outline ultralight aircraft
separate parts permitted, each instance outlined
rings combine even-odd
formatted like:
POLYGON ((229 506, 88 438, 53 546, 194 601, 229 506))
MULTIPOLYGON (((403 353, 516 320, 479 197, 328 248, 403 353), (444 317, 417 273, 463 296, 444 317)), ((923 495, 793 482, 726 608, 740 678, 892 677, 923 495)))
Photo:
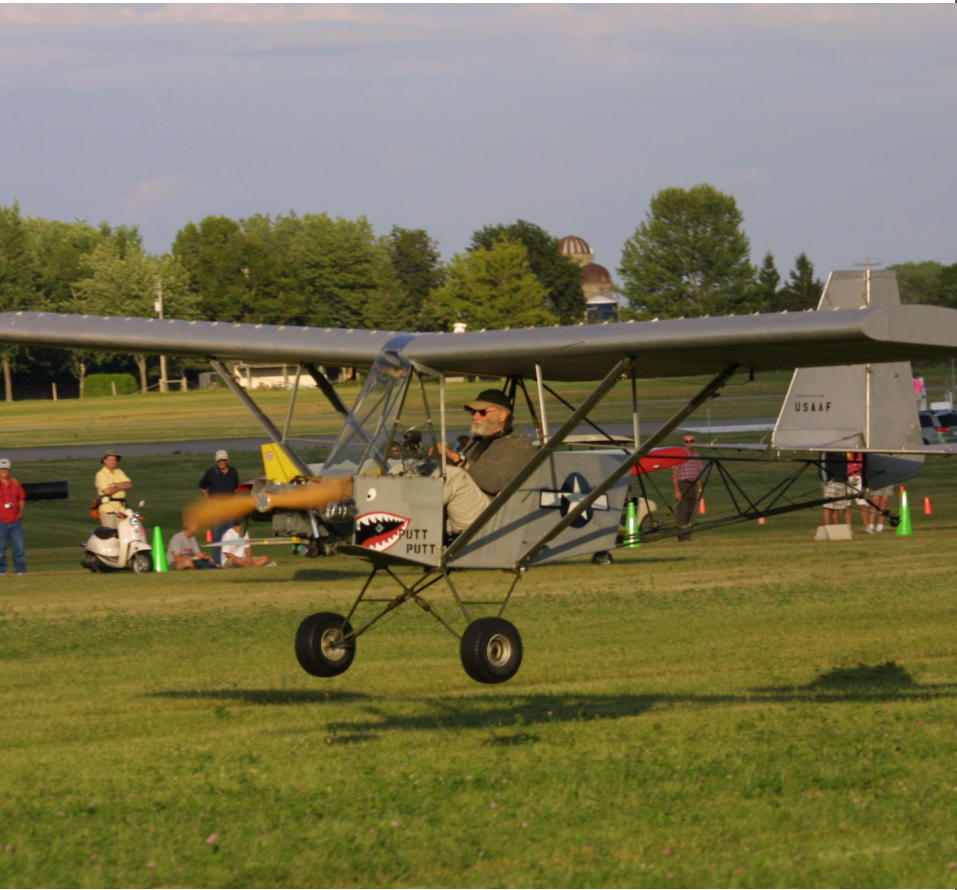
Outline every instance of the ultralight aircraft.
MULTIPOLYGON (((352 664, 358 638, 396 607, 412 600, 458 639, 463 668, 476 681, 495 684, 513 677, 522 662, 522 637, 502 615, 525 571, 532 566, 609 551, 615 546, 630 476, 673 464, 655 450, 696 410, 732 380, 764 371, 798 368, 774 432, 771 449, 861 451, 873 456, 874 485, 897 484, 918 472, 922 450, 907 361, 946 359, 957 353, 957 311, 934 306, 900 305, 893 271, 832 272, 817 311, 454 333, 374 331, 23 312, 0 313, 0 342, 205 358, 250 410, 275 444, 265 447, 268 479, 252 494, 209 504, 199 519, 210 525, 244 513, 273 513, 275 533, 308 538, 313 553, 336 552, 365 560, 370 572, 346 615, 318 611, 301 622, 294 645, 299 662, 307 672, 324 678, 339 675, 352 664), (443 498, 449 419, 445 381, 454 375, 504 378, 503 390, 515 405, 523 400, 536 426, 539 446, 527 463, 468 528, 453 537, 446 533, 443 498), (322 467, 309 467, 233 376, 226 363, 234 359, 291 363, 309 373, 344 423, 322 467), (709 380, 652 435, 639 442, 637 379, 703 375, 709 380), (569 450, 583 424, 601 430, 590 417, 614 386, 631 381, 633 434, 627 446, 610 434, 601 449, 569 450), (454 570, 501 570, 511 576, 500 598, 490 603, 467 599, 454 570), (363 386, 351 410, 343 404, 323 366, 368 369, 363 386), (459 617, 444 616, 422 595, 439 581, 449 588, 459 617), (563 381, 588 381, 593 387, 576 405, 568 404, 553 387, 563 381), (548 422, 546 393, 564 403, 568 411, 556 429, 548 422), (398 589, 391 597, 373 597, 373 581, 383 577, 398 589), (421 442, 407 435, 412 410, 421 442), (438 388, 438 408, 433 411, 426 390, 438 388)), ((749 519, 823 502, 783 503, 781 490, 763 500, 747 499, 738 514, 749 519)))

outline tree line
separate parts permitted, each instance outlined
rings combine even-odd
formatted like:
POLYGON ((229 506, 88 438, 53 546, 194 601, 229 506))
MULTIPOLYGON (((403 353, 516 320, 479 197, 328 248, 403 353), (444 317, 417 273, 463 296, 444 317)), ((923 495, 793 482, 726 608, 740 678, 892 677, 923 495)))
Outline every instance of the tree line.
MULTIPOLYGON (((571 324, 587 320, 579 265, 558 251, 559 239, 529 221, 489 225, 475 231, 467 248, 443 264, 436 243, 425 230, 394 226, 387 236, 378 236, 366 218, 351 220, 320 214, 257 215, 237 220, 218 215, 187 223, 176 235, 168 253, 148 254, 137 227, 25 218, 17 203, 0 207, 0 312, 23 309, 81 314, 155 316, 160 306, 165 317, 277 324, 405 330, 448 330, 461 321, 471 329, 571 324)), ((750 246, 735 200, 706 183, 689 188, 667 188, 653 196, 646 216, 623 246, 618 272, 622 318, 670 317, 814 308, 823 286, 805 253, 798 254, 788 278, 783 281, 769 252, 757 269, 749 262, 750 246)), ((16 372, 51 381, 67 374, 81 381, 89 368, 134 369, 144 391, 149 383, 146 356, 117 356, 100 352, 0 347, 6 399, 10 400, 16 372)), ((926 262, 897 265, 903 300, 957 306, 957 267, 926 262)))

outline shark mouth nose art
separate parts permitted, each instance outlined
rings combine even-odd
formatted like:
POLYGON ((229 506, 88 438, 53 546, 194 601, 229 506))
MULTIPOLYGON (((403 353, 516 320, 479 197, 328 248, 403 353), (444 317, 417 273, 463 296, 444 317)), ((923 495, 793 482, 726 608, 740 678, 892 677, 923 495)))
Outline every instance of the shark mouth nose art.
POLYGON ((393 513, 379 511, 362 514, 356 518, 356 543, 364 547, 380 552, 384 551, 392 547, 401 537, 406 528, 410 525, 411 519, 393 513))

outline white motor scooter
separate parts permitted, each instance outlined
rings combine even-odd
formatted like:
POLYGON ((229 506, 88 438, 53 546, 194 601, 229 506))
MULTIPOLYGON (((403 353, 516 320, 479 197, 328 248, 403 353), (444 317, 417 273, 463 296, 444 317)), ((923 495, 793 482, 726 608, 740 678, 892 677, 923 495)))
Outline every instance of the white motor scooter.
MULTIPOLYGON (((130 570, 136 573, 150 572, 153 568, 152 549, 146 538, 142 517, 137 511, 129 507, 118 514, 117 529, 102 526, 95 529, 84 545, 85 553, 81 565, 93 572, 102 572, 130 570)), ((144 506, 141 500, 139 507, 144 506)))

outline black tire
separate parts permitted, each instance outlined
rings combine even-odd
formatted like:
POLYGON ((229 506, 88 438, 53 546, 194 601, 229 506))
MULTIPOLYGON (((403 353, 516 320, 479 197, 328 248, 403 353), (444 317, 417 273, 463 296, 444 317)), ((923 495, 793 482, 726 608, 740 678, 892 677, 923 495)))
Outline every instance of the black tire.
POLYGON ((153 567, 152 558, 150 553, 146 551, 138 551, 133 557, 131 561, 131 568, 134 573, 147 573, 152 571, 153 567))
POLYGON ((661 526, 660 522, 652 517, 650 514, 646 514, 642 519, 638 529, 641 534, 651 534, 660 530, 661 526))
POLYGON ((301 666, 306 672, 318 677, 331 677, 342 673, 350 667, 355 654, 355 642, 354 638, 343 641, 343 637, 352 634, 352 626, 341 616, 334 613, 316 613, 303 620, 298 628, 295 644, 296 656, 301 666))
POLYGON ((516 628, 509 621, 496 617, 488 617, 475 620, 466 629, 461 639, 460 653, 463 666, 467 674, 476 681, 486 683, 500 683, 509 679, 519 670, 523 653, 521 638, 516 628))
POLYGON ((83 567, 96 574, 100 570, 99 566, 99 562, 93 553, 89 551, 85 551, 84 557, 81 563, 83 567))
POLYGON ((614 560, 612 554, 608 551, 603 550, 594 553, 591 560, 594 565, 608 565, 613 564, 614 560))

